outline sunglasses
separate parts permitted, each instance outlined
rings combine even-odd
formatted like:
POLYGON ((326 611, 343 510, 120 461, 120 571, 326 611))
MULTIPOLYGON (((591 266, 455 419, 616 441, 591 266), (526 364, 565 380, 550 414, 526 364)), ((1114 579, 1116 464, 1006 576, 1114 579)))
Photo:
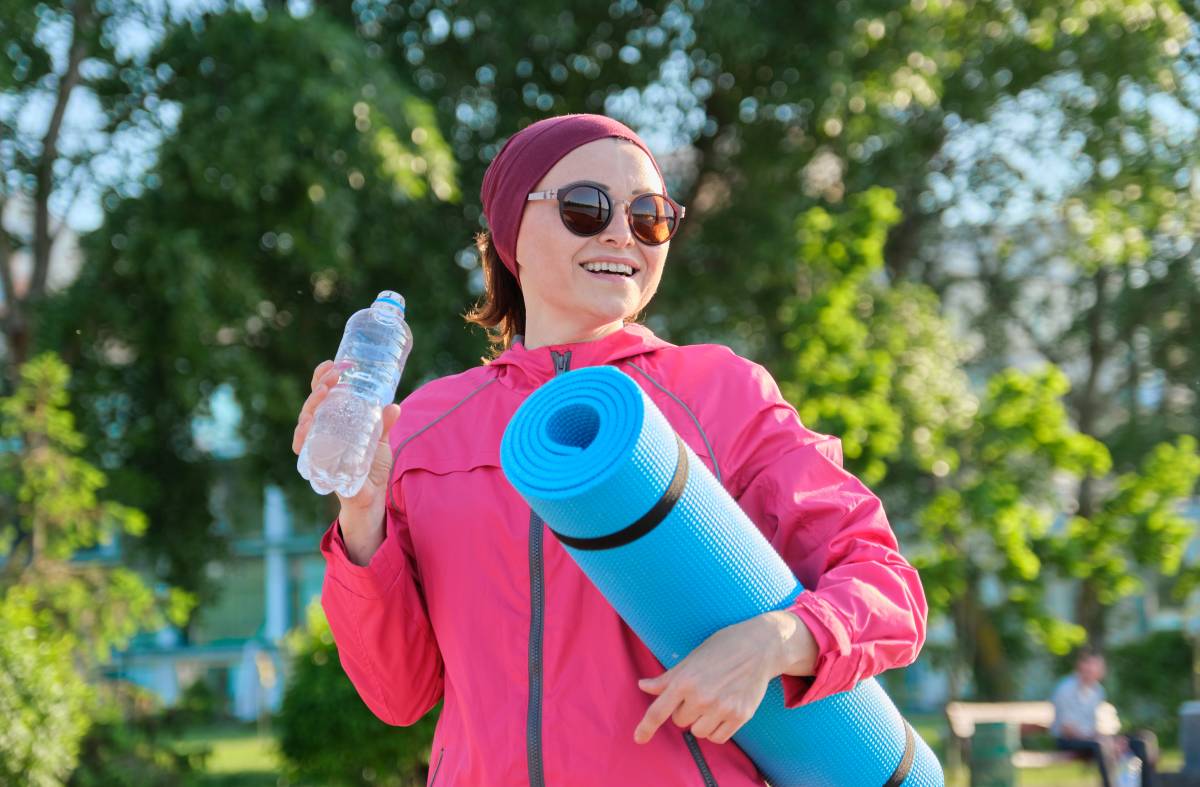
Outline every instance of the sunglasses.
MULTIPOLYGON (((598 234, 608 226, 612 218, 614 201, 603 185, 584 181, 569 184, 558 189, 529 193, 527 201, 558 200, 560 217, 565 227, 576 235, 589 236, 598 234)), ((676 233, 686 209, 664 194, 646 193, 627 201, 618 201, 626 205, 627 220, 634 236, 645 245, 659 245, 668 241, 676 233)))

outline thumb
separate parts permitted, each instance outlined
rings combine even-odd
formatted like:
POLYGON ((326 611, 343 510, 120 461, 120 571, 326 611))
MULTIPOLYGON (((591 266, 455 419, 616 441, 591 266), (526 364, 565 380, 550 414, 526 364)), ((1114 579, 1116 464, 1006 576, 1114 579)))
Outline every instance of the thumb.
POLYGON ((372 485, 383 486, 387 484, 393 461, 392 451, 389 439, 390 430, 400 415, 401 409, 398 404, 389 404, 382 410, 382 435, 375 452, 371 467, 368 473, 368 480, 372 485))
POLYGON ((381 439, 384 444, 388 443, 388 436, 393 426, 401 413, 401 405, 392 403, 382 409, 383 434, 381 439))

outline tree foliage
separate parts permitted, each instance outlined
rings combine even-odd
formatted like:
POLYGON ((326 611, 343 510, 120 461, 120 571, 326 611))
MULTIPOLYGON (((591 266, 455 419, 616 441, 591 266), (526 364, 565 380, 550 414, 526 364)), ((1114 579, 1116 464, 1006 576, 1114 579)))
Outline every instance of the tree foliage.
POLYGON ((241 404, 245 478, 289 484, 298 516, 322 523, 329 517, 297 478, 286 445, 314 363, 332 354, 344 317, 385 286, 407 292, 417 345, 403 387, 477 363, 485 343, 457 318, 479 291, 481 275, 470 238, 482 226, 476 195, 485 167, 509 135, 541 116, 576 111, 610 112, 642 131, 658 146, 673 195, 689 207, 648 321, 673 342, 722 341, 768 366, 810 427, 842 436, 848 467, 880 490, 906 549, 921 563, 933 608, 955 619, 971 642, 963 655, 979 691, 999 695, 1023 652, 1063 649, 1083 632, 1052 617, 1030 572, 1079 580, 1077 622, 1101 639, 1110 606, 1139 588, 1139 574, 1177 574, 1188 533, 1178 507, 1195 489, 1200 377, 1195 344, 1197 301, 1196 125, 1200 86, 1195 11, 1173 0, 1085 3, 843 0, 821 4, 733 0, 563 5, 411 1, 332 4, 295 19, 278 2, 257 13, 220 9, 173 26, 148 61, 124 64, 84 81, 114 109, 111 133, 137 118, 155 117, 165 138, 153 169, 105 196, 105 225, 85 242, 87 264, 75 287, 38 310, 41 346, 62 348, 73 369, 81 425, 118 498, 148 512, 146 544, 174 584, 204 589, 204 565, 225 554, 207 505, 217 459, 194 446, 191 427, 223 384, 241 404))
MULTIPOLYGON (((450 348, 463 343, 455 323, 465 272, 451 260, 430 254, 430 238, 439 235, 437 214, 459 198, 454 165, 429 110, 342 27, 313 18, 232 13, 202 17, 195 25, 176 30, 146 67, 164 80, 154 95, 179 107, 178 130, 162 147, 140 197, 122 200, 110 193, 105 228, 87 241, 87 264, 74 288, 48 310, 45 342, 62 345, 79 375, 77 390, 98 441, 95 450, 114 464, 121 492, 138 501, 151 517, 144 545, 165 560, 167 581, 210 595, 205 566, 227 554, 224 534, 214 533, 206 499, 215 479, 215 457, 195 446, 192 419, 207 414, 211 396, 222 384, 230 387, 242 409, 240 433, 247 447, 244 471, 259 479, 297 479, 293 458, 280 436, 292 430, 314 366, 336 350, 345 317, 382 288, 409 292, 409 319, 423 347, 404 382, 449 367, 450 348)), ((300 498, 298 513, 323 520, 329 514, 308 495, 300 498)))
POLYGON ((342 669, 328 624, 318 603, 314 601, 308 609, 306 624, 289 634, 291 669, 279 717, 281 751, 297 776, 331 785, 393 785, 397 787, 424 784, 434 727, 440 707, 412 726, 404 728, 391 727, 378 719, 364 704, 342 669))
POLYGON ((124 647, 136 632, 182 621, 190 610, 192 599, 180 591, 155 592, 132 570, 95 561, 71 561, 75 552, 110 542, 120 532, 136 536, 145 525, 143 513, 99 497, 106 476, 77 455, 84 448, 67 401, 68 370, 53 354, 35 357, 22 366, 19 385, 12 396, 0 399, 0 438, 5 442, 0 457, 0 507, 5 525, 0 535, 0 657, 0 704, 4 707, 5 731, 0 734, 0 775, 26 774, 24 778, 4 778, 5 783, 58 784, 72 770, 96 700, 87 682, 114 649, 124 647))

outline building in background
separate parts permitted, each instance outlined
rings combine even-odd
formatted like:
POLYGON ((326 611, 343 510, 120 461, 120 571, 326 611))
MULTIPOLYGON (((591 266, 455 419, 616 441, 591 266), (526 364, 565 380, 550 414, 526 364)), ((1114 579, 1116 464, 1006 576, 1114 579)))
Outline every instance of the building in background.
POLYGON ((224 711, 247 721, 279 708, 286 674, 286 658, 283 639, 290 628, 303 622, 308 604, 319 597, 324 573, 324 560, 317 548, 320 530, 295 533, 282 489, 272 486, 264 490, 261 536, 234 538, 232 559, 214 566, 213 577, 222 589, 216 603, 199 610, 188 643, 174 627, 138 636, 124 652, 117 655, 108 673, 109 677, 128 680, 153 691, 168 705, 175 704, 192 683, 204 680, 224 701, 224 711))

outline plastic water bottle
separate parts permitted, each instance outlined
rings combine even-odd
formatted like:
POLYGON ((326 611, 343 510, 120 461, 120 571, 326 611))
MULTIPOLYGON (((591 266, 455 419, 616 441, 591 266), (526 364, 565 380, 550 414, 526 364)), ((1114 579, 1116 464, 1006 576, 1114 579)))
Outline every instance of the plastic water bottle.
POLYGON ((400 378, 412 345, 412 333, 404 319, 405 303, 403 296, 391 291, 382 291, 369 308, 358 311, 348 320, 335 360, 351 362, 317 409, 296 464, 300 473, 321 496, 335 490, 341 497, 351 497, 359 491, 366 479, 382 434, 382 408, 393 402, 400 378))

